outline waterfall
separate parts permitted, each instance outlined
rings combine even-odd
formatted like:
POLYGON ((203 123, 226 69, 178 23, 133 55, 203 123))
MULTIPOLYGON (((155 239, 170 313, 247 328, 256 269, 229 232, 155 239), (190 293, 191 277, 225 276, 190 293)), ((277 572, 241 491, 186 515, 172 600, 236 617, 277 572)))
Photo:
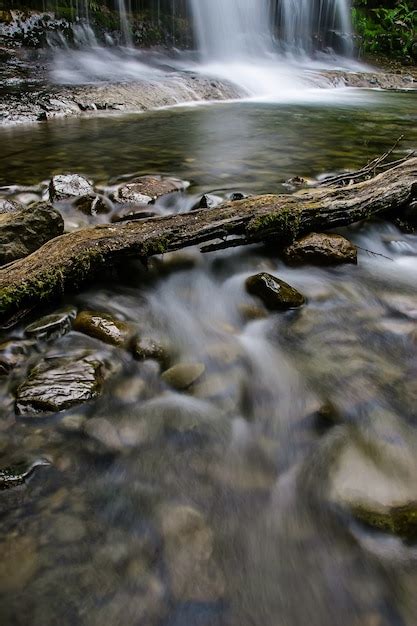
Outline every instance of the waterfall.
POLYGON ((278 23, 278 44, 287 51, 310 54, 317 43, 322 45, 333 44, 338 36, 337 49, 344 53, 349 53, 351 29, 349 12, 350 0, 190 0, 194 24, 195 35, 200 52, 204 60, 225 60, 229 61, 245 58, 261 57, 272 50, 273 21, 275 16, 278 23))

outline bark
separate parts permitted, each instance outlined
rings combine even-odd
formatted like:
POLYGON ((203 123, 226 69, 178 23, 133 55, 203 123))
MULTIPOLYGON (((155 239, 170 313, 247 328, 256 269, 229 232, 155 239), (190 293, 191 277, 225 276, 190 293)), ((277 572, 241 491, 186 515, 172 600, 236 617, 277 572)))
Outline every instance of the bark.
POLYGON ((417 197, 417 157, 411 159, 360 183, 345 186, 316 187, 289 195, 263 195, 226 203, 214 208, 140 221, 123 222, 82 229, 53 239, 29 256, 0 269, 0 323, 4 324, 19 312, 50 300, 69 289, 77 289, 97 271, 128 257, 148 258, 153 255, 220 240, 205 250, 241 245, 273 239, 288 244, 298 237, 316 230, 323 231, 365 219, 383 212, 399 210, 417 197))

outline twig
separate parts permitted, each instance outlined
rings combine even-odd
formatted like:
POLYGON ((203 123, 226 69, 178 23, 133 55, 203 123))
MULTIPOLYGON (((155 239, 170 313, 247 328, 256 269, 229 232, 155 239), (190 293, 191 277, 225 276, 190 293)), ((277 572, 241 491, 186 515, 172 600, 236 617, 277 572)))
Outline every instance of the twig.
POLYGON ((356 249, 364 251, 370 254, 375 256, 379 256, 388 260, 393 261, 394 261, 394 259, 383 254, 375 252, 370 250, 356 245, 356 249))

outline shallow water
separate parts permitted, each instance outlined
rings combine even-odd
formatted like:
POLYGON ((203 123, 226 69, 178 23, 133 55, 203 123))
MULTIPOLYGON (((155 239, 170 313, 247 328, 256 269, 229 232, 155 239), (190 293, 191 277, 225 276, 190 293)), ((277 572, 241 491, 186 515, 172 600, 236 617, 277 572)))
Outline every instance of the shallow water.
MULTIPOLYGON (((405 479, 396 464, 415 457, 416 383, 417 239, 384 222, 348 228, 344 233, 361 247, 358 266, 291 269, 278 259, 276 251, 259 246, 203 255, 193 248, 179 270, 169 255, 147 271, 138 263, 130 262, 66 302, 78 307, 108 311, 135 324, 140 334, 167 343, 172 361, 204 363, 205 375, 186 392, 175 392, 162 381, 156 362, 138 363, 125 350, 113 348, 73 331, 53 341, 40 343, 24 365, 2 382, 0 447, 5 465, 19 457, 50 456, 54 467, 39 469, 25 487, 0 492, 0 539, 13 564, 9 571, 0 564, 1 624, 213 626, 414 626, 416 622, 415 580, 417 575, 415 546, 356 523, 349 511, 335 505, 332 488, 340 451, 363 437, 394 456, 387 468, 382 451, 378 472, 387 472, 400 492, 405 479), (44 420, 14 417, 13 394, 30 365, 46 355, 73 354, 82 347, 101 351, 115 370, 100 399, 44 420), (303 309, 252 320, 254 300, 244 292, 244 278, 259 271, 272 272, 300 290, 308 300, 303 309), (116 449, 64 424, 70 415, 83 419, 102 418, 125 433, 124 444, 116 449), (321 406, 331 404, 340 424, 328 429, 317 416, 321 406)), ((358 106, 316 107, 242 103, 163 111, 139 116, 84 119, 1 131, 0 185, 32 185, 35 193, 44 193, 40 182, 61 171, 82 172, 105 188, 121 176, 149 173, 174 174, 192 182, 187 191, 161 203, 161 210, 185 211, 201 193, 285 191, 285 180, 296 175, 308 177, 360 166, 405 134, 402 150, 417 147, 415 94, 365 94, 358 106)), ((370 489, 377 488, 365 470, 358 483, 369 481, 370 489)))

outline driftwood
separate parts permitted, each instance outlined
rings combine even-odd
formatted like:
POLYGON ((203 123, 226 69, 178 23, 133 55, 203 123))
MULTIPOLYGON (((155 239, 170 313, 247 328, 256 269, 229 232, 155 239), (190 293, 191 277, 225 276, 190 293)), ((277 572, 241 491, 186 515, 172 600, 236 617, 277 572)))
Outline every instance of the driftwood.
POLYGON ((356 222, 386 211, 396 211, 410 203, 417 195, 417 158, 412 158, 367 180, 345 186, 322 186, 300 191, 291 195, 263 195, 225 203, 215 208, 138 221, 123 222, 82 229, 51 240, 29 256, 0 269, 0 323, 4 323, 19 312, 52 299, 69 289, 79 288, 84 281, 96 272, 129 257, 138 257, 144 260, 154 255, 208 242, 213 242, 206 250, 242 245, 274 239, 281 243, 289 243, 298 237, 315 230, 322 231, 356 222))

